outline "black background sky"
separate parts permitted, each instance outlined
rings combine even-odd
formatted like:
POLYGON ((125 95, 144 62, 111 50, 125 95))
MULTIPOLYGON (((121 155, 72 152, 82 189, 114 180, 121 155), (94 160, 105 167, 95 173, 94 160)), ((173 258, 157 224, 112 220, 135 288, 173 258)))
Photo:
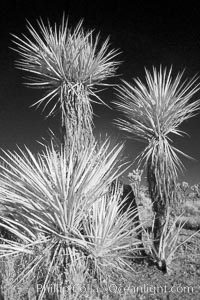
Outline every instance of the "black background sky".
MULTIPOLYGON (((12 150, 16 148, 17 143, 20 147, 25 144, 34 151, 38 150, 37 140, 41 141, 41 137, 48 137, 47 131, 49 126, 56 134, 59 122, 57 118, 44 120, 45 115, 41 109, 37 110, 28 107, 41 96, 40 92, 26 88, 23 84, 23 73, 15 69, 14 62, 18 57, 14 51, 8 48, 12 46, 10 33, 18 35, 26 32, 26 19, 36 26, 36 19, 40 17, 45 21, 48 17, 52 23, 60 21, 64 12, 69 18, 70 25, 76 25, 80 19, 84 17, 84 28, 89 29, 95 28, 96 32, 101 31, 102 40, 110 35, 112 48, 119 48, 122 52, 118 59, 123 61, 118 71, 121 77, 115 78, 112 82, 119 83, 121 78, 131 82, 132 77, 144 77, 144 67, 151 69, 152 65, 157 67, 161 65, 169 67, 173 65, 174 74, 185 69, 185 77, 193 77, 196 73, 200 73, 200 7, 196 4, 188 7, 188 3, 184 5, 181 1, 176 1, 173 5, 168 2, 162 2, 156 3, 140 1, 133 1, 129 4, 124 1, 76 1, 33 1, 29 0, 23 1, 1 1, 0 8, 0 128, 0 148, 12 150)), ((193 184, 200 182, 200 136, 199 132, 200 114, 192 119, 184 123, 181 128, 188 133, 189 137, 175 139, 174 145, 197 160, 193 161, 183 159, 186 169, 184 175, 180 175, 180 180, 186 180, 193 184)), ((124 137, 112 124, 113 118, 117 116, 117 112, 95 105, 94 112, 99 116, 95 118, 95 132, 109 135, 115 140, 121 141, 124 137)), ((143 144, 133 141, 127 141, 125 153, 131 162, 144 147, 143 144)), ((101 93, 102 99, 108 103, 116 98, 114 91, 110 89, 101 93)), ((200 97, 200 93, 196 96, 200 97)))

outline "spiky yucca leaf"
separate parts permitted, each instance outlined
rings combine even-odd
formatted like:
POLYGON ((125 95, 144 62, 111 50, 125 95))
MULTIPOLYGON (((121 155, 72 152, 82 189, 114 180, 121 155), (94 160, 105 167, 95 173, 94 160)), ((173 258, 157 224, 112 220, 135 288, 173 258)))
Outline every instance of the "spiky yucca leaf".
POLYGON ((52 115, 58 110, 62 116, 62 126, 65 127, 68 142, 76 136, 79 144, 86 145, 93 135, 92 132, 92 110, 91 101, 99 100, 97 102, 104 103, 97 94, 96 86, 108 85, 104 81, 108 78, 114 76, 117 67, 119 63, 114 60, 119 51, 109 49, 109 37, 104 42, 100 43, 99 35, 95 36, 92 30, 88 31, 84 30, 81 22, 72 30, 68 25, 68 21, 63 17, 61 25, 57 27, 56 23, 53 27, 48 23, 47 27, 42 21, 38 22, 39 27, 37 31, 29 22, 27 28, 31 37, 25 35, 21 38, 14 35, 14 42, 17 47, 16 51, 20 54, 21 58, 17 63, 17 67, 31 74, 29 86, 45 90, 45 95, 34 104, 38 106, 43 104, 45 108, 51 104, 51 108, 48 116, 52 115))
POLYGON ((103 194, 109 190, 110 183, 120 174, 117 166, 118 162, 117 158, 123 146, 117 146, 110 150, 108 140, 97 150, 95 144, 79 153, 79 157, 73 158, 74 148, 64 151, 63 147, 57 152, 52 144, 52 146, 36 157, 27 149, 19 153, 5 152, 6 158, 2 158, 4 164, 1 168, 1 184, 0 195, 1 203, 4 207, 4 217, 0 217, 1 221, 0 226, 8 230, 18 238, 17 243, 4 239, 4 244, 0 244, 0 250, 1 256, 18 252, 26 252, 31 251, 33 258, 32 262, 27 266, 26 272, 30 272, 43 265, 45 260, 49 257, 49 263, 47 275, 42 292, 43 293, 50 277, 56 267, 68 263, 77 263, 73 261, 75 252, 76 259, 85 254, 90 254, 90 249, 86 240, 82 232, 82 221, 93 203, 101 198, 103 194), (36 256, 33 255, 37 249, 36 256))

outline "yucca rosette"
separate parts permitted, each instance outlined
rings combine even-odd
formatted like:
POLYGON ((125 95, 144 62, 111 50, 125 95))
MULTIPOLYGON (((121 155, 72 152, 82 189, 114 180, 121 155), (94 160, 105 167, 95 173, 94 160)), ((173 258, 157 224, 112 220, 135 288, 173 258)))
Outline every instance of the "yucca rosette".
POLYGON ((101 43, 99 34, 95 36, 93 30, 85 31, 82 26, 82 21, 73 29, 68 26, 68 22, 64 17, 60 26, 55 25, 51 26, 49 22, 47 26, 41 21, 38 22, 38 27, 36 30, 29 22, 27 26, 29 34, 22 37, 14 36, 15 50, 20 54, 21 58, 17 61, 16 66, 29 74, 28 81, 28 86, 44 90, 44 95, 37 101, 33 104, 38 106, 43 105, 45 109, 49 105, 50 110, 47 116, 50 116, 57 112, 61 114, 63 133, 70 141, 76 137, 79 145, 83 145, 88 144, 88 140, 91 140, 93 136, 92 129, 93 123, 92 119, 93 113, 91 102, 96 101, 100 103, 104 103, 98 95, 99 87, 108 85, 105 80, 115 75, 116 69, 119 63, 114 59, 118 55, 118 51, 109 49, 109 37, 101 43))

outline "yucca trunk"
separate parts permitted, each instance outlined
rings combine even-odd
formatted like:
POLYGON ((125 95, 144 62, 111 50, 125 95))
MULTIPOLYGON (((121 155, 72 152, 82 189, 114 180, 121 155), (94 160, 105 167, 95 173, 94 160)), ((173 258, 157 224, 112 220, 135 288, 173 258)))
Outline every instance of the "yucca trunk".
POLYGON ((154 170, 152 168, 150 164, 148 162, 147 178, 150 197, 152 201, 152 208, 155 215, 155 219, 154 223, 153 232, 154 238, 153 236, 154 244, 155 247, 158 251, 160 237, 162 233, 162 229, 165 221, 166 213, 168 205, 167 204, 166 199, 162 199, 165 197, 160 192, 158 188, 154 170))
POLYGON ((62 121, 61 127, 62 129, 62 138, 61 136, 62 144, 69 149, 75 143, 74 147, 77 154, 85 147, 87 147, 94 142, 93 127, 93 112, 89 97, 87 96, 87 92, 82 84, 77 84, 75 88, 71 91, 64 90, 62 97, 64 99, 63 104, 64 102, 62 111, 63 115, 61 119, 62 121))
POLYGON ((167 212, 170 205, 174 202, 175 192, 176 175, 175 175, 173 170, 168 163, 167 157, 164 152, 160 152, 160 148, 163 149, 161 145, 163 141, 161 139, 156 148, 155 155, 149 157, 147 164, 147 175, 148 187, 155 219, 154 218, 153 231, 153 241, 155 249, 158 253, 159 250, 160 240, 162 234, 163 228, 165 224, 167 212))

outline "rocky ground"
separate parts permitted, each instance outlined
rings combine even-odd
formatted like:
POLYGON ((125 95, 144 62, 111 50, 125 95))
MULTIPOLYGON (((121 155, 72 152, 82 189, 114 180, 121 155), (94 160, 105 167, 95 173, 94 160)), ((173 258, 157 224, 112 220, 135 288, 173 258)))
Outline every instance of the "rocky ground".
MULTIPOLYGON (((122 277, 118 276, 109 283, 110 299, 117 300, 121 299, 128 300, 132 300, 136 299, 141 300, 149 300, 153 299, 172 300, 178 299, 187 300, 200 300, 200 234, 197 235, 181 247, 177 253, 171 266, 171 274, 165 274, 161 271, 150 261, 148 259, 134 260, 131 265, 134 271, 129 274, 125 279, 122 277)), ((186 238, 194 232, 183 229, 180 237, 180 241, 186 238)))

